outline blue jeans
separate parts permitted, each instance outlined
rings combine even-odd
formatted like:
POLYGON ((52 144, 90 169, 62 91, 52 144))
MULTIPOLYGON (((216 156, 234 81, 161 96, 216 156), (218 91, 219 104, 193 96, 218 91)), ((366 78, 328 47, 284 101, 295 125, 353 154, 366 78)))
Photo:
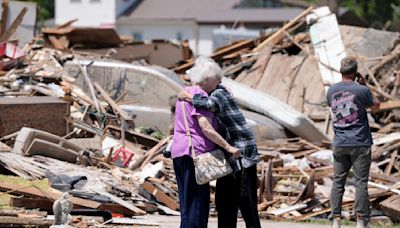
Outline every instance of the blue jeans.
POLYGON ((206 228, 208 223, 209 208, 210 194, 209 188, 209 184, 198 185, 195 179, 195 173, 193 161, 192 157, 186 156, 175 158, 174 157, 173 162, 176 178, 178 186, 181 220, 180 228, 206 228))
POLYGON ((350 168, 353 167, 354 176, 355 182, 356 194, 354 207, 356 218, 368 221, 370 216, 370 208, 368 190, 368 181, 371 162, 371 152, 370 147, 334 147, 333 151, 334 161, 333 167, 334 171, 333 183, 331 193, 331 206, 332 210, 330 218, 341 217, 342 205, 342 199, 345 188, 344 189, 346 181, 350 168))

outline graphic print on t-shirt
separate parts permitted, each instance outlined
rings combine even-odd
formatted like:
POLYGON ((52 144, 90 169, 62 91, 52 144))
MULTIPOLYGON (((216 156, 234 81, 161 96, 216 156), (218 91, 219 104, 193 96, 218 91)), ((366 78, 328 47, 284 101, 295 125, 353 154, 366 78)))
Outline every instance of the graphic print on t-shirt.
POLYGON ((355 94, 351 92, 340 91, 338 92, 333 94, 331 98, 331 104, 333 115, 333 122, 334 126, 339 127, 346 127, 354 124, 358 122, 359 118, 358 117, 358 112, 356 112, 360 109, 358 107, 354 101, 355 97, 355 94))

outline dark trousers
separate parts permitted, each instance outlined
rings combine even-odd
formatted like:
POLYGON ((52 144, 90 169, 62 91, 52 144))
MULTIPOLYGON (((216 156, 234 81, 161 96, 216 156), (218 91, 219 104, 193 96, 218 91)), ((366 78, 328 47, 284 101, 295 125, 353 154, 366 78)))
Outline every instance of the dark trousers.
POLYGON ((257 209, 257 175, 256 164, 248 168, 243 169, 235 173, 221 178, 217 180, 216 193, 216 206, 218 214, 218 228, 235 228, 237 224, 237 215, 239 208, 247 228, 259 228, 261 227, 257 209))
POLYGON ((355 182, 356 193, 354 206, 356 217, 368 221, 370 216, 370 208, 368 190, 368 181, 371 162, 371 154, 370 147, 335 147, 333 151, 334 161, 334 175, 331 193, 331 206, 332 210, 330 218, 341 217, 342 205, 342 199, 345 189, 345 184, 350 168, 353 167, 353 170, 355 182))
POLYGON ((180 228, 206 228, 208 223, 210 193, 208 184, 200 185, 196 184, 194 167, 192 158, 188 156, 184 156, 182 157, 174 158, 173 162, 176 178, 178 186, 181 220, 180 228))

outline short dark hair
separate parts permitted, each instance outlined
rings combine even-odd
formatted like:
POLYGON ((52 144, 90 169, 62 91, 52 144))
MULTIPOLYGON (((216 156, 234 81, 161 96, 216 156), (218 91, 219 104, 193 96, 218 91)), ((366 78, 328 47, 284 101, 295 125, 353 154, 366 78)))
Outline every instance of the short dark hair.
POLYGON ((357 72, 357 64, 358 66, 357 60, 353 57, 346 57, 341 60, 341 62, 340 73, 343 74, 347 75, 348 74, 353 74, 357 72))

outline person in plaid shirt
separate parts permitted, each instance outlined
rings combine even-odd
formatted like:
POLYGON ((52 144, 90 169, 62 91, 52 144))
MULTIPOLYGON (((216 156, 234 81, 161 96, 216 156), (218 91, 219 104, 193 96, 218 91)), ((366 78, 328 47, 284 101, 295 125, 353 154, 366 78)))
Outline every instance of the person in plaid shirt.
MULTIPOLYGON (((195 108, 211 111, 215 114, 220 125, 225 132, 225 138, 231 145, 240 149, 241 155, 238 159, 230 158, 230 160, 235 172, 217 180, 216 195, 216 204, 218 215, 218 227, 223 228, 227 228, 236 227, 237 221, 237 213, 239 208, 245 221, 247 227, 261 227, 257 209, 257 174, 256 165, 259 161, 259 156, 254 136, 243 115, 240 111, 231 93, 222 85, 218 85, 214 91, 208 97, 200 94, 192 95, 183 90, 179 93, 178 97, 192 102, 195 108)), ((212 59, 205 57, 199 57, 196 61, 195 66, 200 68, 203 62, 212 62, 217 65, 212 59)), ((203 83, 208 83, 206 79, 203 83)), ((220 84, 222 82, 212 82, 220 84)))

